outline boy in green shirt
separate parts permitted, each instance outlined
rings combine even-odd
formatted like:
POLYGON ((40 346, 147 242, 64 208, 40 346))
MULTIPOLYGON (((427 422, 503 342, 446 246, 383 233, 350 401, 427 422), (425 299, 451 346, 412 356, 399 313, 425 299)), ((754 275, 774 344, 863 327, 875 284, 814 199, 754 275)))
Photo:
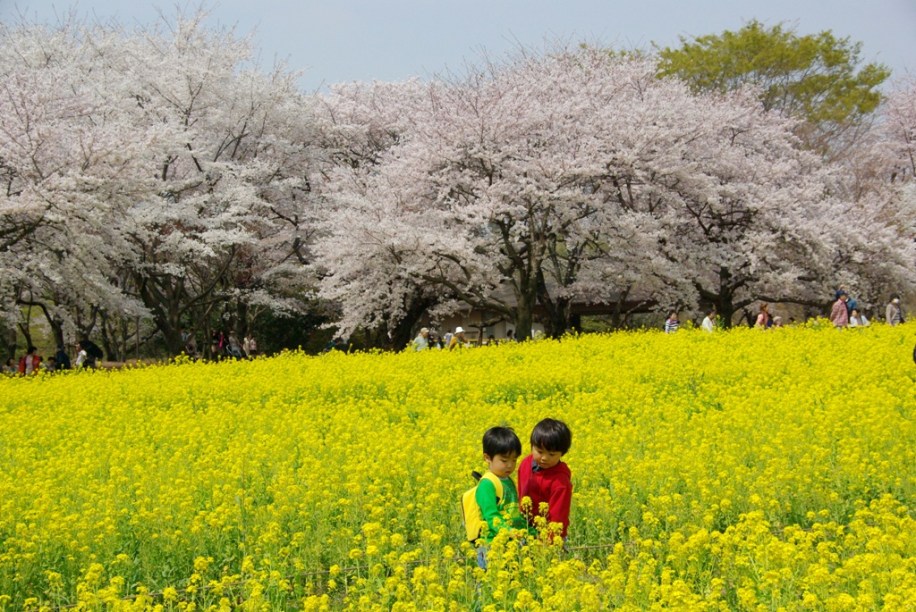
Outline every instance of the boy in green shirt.
POLYGON ((519 500, 516 486, 511 476, 515 470, 517 460, 522 450, 520 440, 510 427, 492 427, 486 431, 483 437, 483 457, 488 466, 488 471, 499 478, 503 491, 499 498, 494 484, 485 477, 481 479, 477 487, 475 498, 487 527, 481 537, 486 543, 477 550, 478 565, 483 569, 487 569, 486 556, 488 545, 500 530, 525 529, 527 524, 519 509, 519 500))

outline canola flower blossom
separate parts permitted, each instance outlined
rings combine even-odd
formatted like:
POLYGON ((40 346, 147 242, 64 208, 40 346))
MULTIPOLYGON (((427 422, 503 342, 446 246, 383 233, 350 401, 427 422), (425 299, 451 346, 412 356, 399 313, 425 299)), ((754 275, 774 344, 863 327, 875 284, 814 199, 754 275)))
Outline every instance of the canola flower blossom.
POLYGON ((135 610, 330 609, 633 610, 905 610, 916 600, 916 391, 916 369, 911 360, 914 325, 839 331, 826 326, 706 334, 689 330, 667 335, 655 331, 574 337, 453 353, 283 355, 246 362, 182 363, 116 372, 92 372, 0 380, 0 610, 89 609, 135 610), (493 541, 486 573, 476 567, 474 547, 463 541, 457 502, 481 464, 480 438, 487 426, 509 424, 525 442, 534 423, 547 416, 567 421, 575 442, 567 458, 575 486, 569 542, 502 534, 493 541))

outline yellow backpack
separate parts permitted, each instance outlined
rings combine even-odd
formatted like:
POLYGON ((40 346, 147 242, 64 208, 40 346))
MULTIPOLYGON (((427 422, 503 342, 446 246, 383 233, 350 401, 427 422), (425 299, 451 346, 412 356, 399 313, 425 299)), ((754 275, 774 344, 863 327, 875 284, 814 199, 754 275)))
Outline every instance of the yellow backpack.
MULTIPOLYGON (((468 541, 475 542, 480 536, 487 522, 483 519, 481 510, 476 500, 476 493, 479 483, 479 481, 476 485, 462 494, 460 507, 463 525, 464 524, 468 541)), ((497 504, 503 499, 503 486, 499 478, 493 473, 488 471, 480 478, 490 481, 496 490, 497 504)))

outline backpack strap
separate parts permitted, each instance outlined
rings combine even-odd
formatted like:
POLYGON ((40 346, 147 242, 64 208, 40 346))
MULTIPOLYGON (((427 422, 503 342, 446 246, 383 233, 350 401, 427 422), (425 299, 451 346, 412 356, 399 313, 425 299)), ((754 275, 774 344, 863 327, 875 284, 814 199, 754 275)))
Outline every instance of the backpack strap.
POLYGON ((482 477, 482 479, 485 479, 491 482, 495 490, 497 502, 500 502, 503 498, 504 491, 502 482, 496 475, 489 471, 487 471, 482 477))

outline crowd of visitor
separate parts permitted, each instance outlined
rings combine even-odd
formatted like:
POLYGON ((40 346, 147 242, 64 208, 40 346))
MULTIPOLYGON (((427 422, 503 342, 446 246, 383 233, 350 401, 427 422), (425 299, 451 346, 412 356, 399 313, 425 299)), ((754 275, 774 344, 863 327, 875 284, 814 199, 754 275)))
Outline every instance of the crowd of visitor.
POLYGON ((200 353, 194 333, 182 328, 180 332, 184 353, 193 360, 204 358, 215 361, 226 359, 234 359, 238 360, 246 358, 251 359, 258 355, 258 345, 251 332, 247 333, 241 342, 234 331, 227 332, 221 329, 213 331, 211 335, 207 353, 204 355, 200 353))
POLYGON ((11 357, 0 367, 0 373, 11 375, 32 375, 41 372, 51 372, 69 370, 73 368, 95 368, 99 366, 104 354, 100 347, 90 340, 84 338, 75 344, 75 359, 72 363, 69 355, 62 345, 58 347, 54 355, 46 359, 41 356, 35 346, 29 345, 25 353, 17 362, 11 357))
MULTIPOLYGON (((85 337, 74 345, 73 360, 63 346, 59 346, 54 355, 45 359, 39 353, 37 348, 31 345, 27 347, 26 353, 17 360, 9 357, 0 367, 0 374, 13 375, 30 375, 42 372, 52 372, 76 369, 93 369, 101 367, 104 359, 104 352, 97 344, 85 337)), ((253 358, 258 355, 258 345, 252 334, 248 333, 240 343, 235 334, 219 331, 212 333, 209 355, 200 355, 194 335, 183 329, 180 332, 184 354, 193 359, 208 358, 212 360, 253 358)))
MULTIPOLYGON (((856 300, 850 298, 847 290, 841 287, 835 294, 836 302, 831 306, 830 321, 837 327, 868 327, 871 323, 865 314, 860 310, 856 300)), ((447 333, 440 338, 434 331, 426 327, 421 328, 409 348, 415 351, 422 351, 430 349, 443 349, 452 350, 456 348, 469 347, 474 343, 468 341, 465 330, 459 326, 454 333, 447 333)), ((761 303, 751 326, 758 329, 766 329, 774 327, 783 327, 783 317, 771 315, 769 303, 761 303)), ((902 324, 905 320, 899 296, 893 295, 886 309, 886 324, 891 325, 902 324)), ((716 309, 712 307, 705 311, 700 328, 710 333, 721 326, 716 309)), ((666 316, 663 327, 665 333, 676 333, 681 326, 678 310, 670 310, 666 316)), ((496 344, 497 340, 491 335, 486 341, 480 341, 480 345, 496 344)), ((513 331, 509 330, 505 341, 514 341, 513 331)), ((794 324, 796 319, 789 317, 789 324, 794 324)))
MULTIPOLYGON (((836 328, 855 327, 868 327, 871 323, 865 312, 859 309, 857 299, 851 298, 846 288, 842 287, 836 290, 829 315, 829 319, 836 328)), ((771 315, 769 304, 764 302, 759 305, 759 309, 753 320, 753 327, 759 329, 767 329, 773 327, 783 327, 783 317, 771 315)), ((885 322, 889 325, 897 325, 905 322, 904 312, 898 295, 893 295, 887 305, 886 310, 885 322)), ((706 311, 700 327, 705 331, 712 332, 718 327, 717 320, 717 313, 714 307, 706 311)), ((675 333, 679 327, 678 311, 670 311, 664 323, 664 333, 675 333)), ((789 322, 794 324, 794 319, 790 317, 789 322)))
MULTIPOLYGON (((63 346, 59 346, 54 356, 44 359, 35 347, 30 345, 18 361, 10 358, 0 366, 0 373, 10 375, 31 375, 43 371, 50 372, 82 368, 90 369, 100 367, 104 352, 91 340, 85 338, 76 343, 73 363, 63 346)), ((259 354, 257 342, 249 331, 240 343, 235 332, 213 331, 205 356, 199 350, 194 335, 182 328, 180 334, 184 353, 192 359, 206 358, 212 360, 253 358, 259 354)), ((514 331, 510 328, 501 342, 492 335, 477 342, 471 341, 463 327, 459 326, 453 331, 441 335, 427 327, 422 327, 408 348, 414 351, 437 350, 458 350, 476 345, 494 346, 502 342, 516 342, 514 331)), ((871 322, 844 286, 836 290, 828 318, 836 328, 869 326, 871 322)), ((783 326, 782 316, 771 316, 769 303, 761 303, 753 324, 754 328, 765 329, 783 326)), ((885 322, 892 326, 905 323, 906 317, 898 295, 892 295, 885 309, 885 322)), ((711 333, 720 326, 716 309, 712 307, 705 311, 699 328, 711 333)), ((664 322, 664 333, 676 333, 680 327, 679 312, 671 310, 664 322)), ((348 350, 345 341, 338 337, 329 342, 326 351, 348 350)), ((795 323, 791 317, 789 323, 795 323)))

